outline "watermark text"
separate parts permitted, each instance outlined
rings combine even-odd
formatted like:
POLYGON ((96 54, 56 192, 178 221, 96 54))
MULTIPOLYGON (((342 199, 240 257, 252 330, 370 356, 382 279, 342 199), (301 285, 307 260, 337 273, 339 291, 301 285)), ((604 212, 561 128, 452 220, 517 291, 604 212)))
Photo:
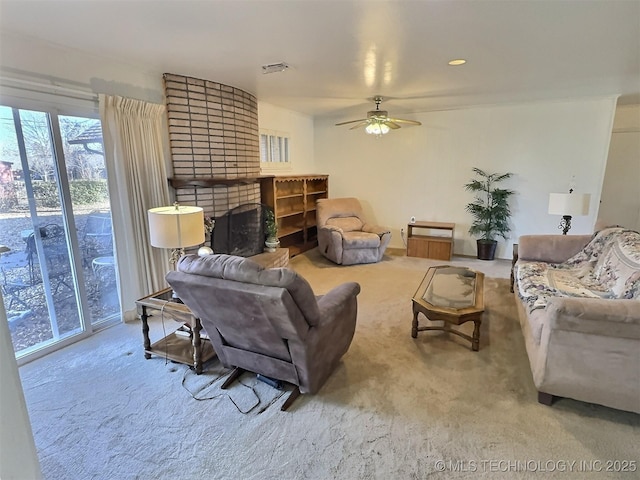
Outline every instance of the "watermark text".
POLYGON ((574 472, 578 473, 601 472, 633 473, 638 471, 637 460, 545 460, 531 459, 517 460, 495 459, 484 459, 482 460, 436 460, 433 465, 435 471, 444 472, 483 472, 500 473, 533 472, 547 473, 560 472, 574 472))

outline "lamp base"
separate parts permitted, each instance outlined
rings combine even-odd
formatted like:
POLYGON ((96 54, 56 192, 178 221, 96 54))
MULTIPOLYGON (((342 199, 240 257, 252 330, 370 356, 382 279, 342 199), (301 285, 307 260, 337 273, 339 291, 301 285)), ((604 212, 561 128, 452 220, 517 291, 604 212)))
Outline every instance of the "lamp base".
POLYGON ((571 222, 572 216, 568 215, 564 215, 558 227, 560 229, 562 229, 562 234, 565 235, 567 234, 571 227, 571 222))
POLYGON ((177 263, 181 257, 185 254, 185 252, 184 248, 175 248, 171 250, 170 259, 170 263, 171 265, 173 270, 176 270, 176 267, 177 263))

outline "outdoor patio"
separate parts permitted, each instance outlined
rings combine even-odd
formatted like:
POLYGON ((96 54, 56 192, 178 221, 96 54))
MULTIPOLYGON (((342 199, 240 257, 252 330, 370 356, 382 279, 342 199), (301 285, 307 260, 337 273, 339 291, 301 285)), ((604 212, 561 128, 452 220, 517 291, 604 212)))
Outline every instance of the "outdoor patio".
MULTIPOLYGON (((33 227, 28 212, 22 213, 0 213, 0 245, 5 245, 9 250, 4 252, 0 258, 2 290, 15 353, 51 339, 80 329, 80 319, 73 278, 66 252, 66 243, 61 244, 62 252, 46 251, 46 236, 41 239, 45 249, 48 282, 43 281, 37 251, 29 251, 29 235, 33 236, 33 227), (57 324, 57 331, 55 336, 50 320, 50 309, 54 311, 57 324), (51 304, 47 305, 45 291, 47 284, 53 294, 51 304)), ((105 217, 108 221, 108 231, 99 235, 90 233, 90 229, 95 227, 96 205, 82 209, 74 214, 80 250, 82 270, 81 274, 86 294, 91 323, 95 324, 119 314, 119 306, 111 241, 110 217, 105 217)), ((62 217, 59 212, 39 213, 41 234, 45 234, 44 226, 57 232, 62 230, 62 217)))

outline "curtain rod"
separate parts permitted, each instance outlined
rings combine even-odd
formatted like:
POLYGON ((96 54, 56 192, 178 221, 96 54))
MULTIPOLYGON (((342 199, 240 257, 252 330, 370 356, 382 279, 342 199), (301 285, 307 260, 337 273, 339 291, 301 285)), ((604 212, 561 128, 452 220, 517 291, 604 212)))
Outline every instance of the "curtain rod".
POLYGON ((4 76, 0 76, 0 85, 7 87, 16 88, 41 93, 56 94, 77 99, 98 101, 98 94, 89 90, 84 90, 77 88, 71 88, 51 83, 44 83, 23 79, 4 76))

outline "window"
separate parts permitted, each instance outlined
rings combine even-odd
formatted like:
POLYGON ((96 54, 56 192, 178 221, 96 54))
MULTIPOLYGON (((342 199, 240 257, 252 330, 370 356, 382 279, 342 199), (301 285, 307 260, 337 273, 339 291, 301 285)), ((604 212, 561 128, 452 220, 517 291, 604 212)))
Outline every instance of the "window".
POLYGON ((290 157, 290 139, 287 133, 267 131, 260 132, 260 149, 261 171, 274 171, 291 170, 292 167, 290 157))

